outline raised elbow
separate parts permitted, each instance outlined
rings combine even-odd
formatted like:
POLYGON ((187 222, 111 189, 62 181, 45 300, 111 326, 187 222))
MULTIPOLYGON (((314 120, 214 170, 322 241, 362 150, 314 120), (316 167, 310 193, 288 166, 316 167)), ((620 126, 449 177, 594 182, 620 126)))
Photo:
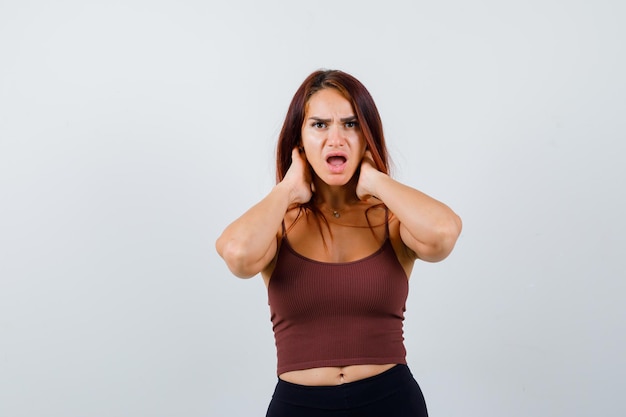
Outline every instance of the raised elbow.
POLYGON ((231 273, 240 278, 250 278, 254 276, 259 272, 253 268, 251 268, 249 260, 250 257, 245 247, 232 240, 225 242, 220 239, 216 243, 216 249, 219 255, 222 257, 231 273))
POLYGON ((440 223, 432 229, 432 233, 427 241, 422 241, 417 244, 417 249, 415 252, 418 258, 424 261, 431 262, 438 262, 447 258, 453 249, 461 232, 462 226, 461 219, 455 214, 445 221, 440 223))
POLYGON ((438 254, 436 261, 440 261, 448 257, 454 248, 462 229, 462 222, 459 216, 458 217, 455 213, 450 220, 440 227, 439 232, 438 254))

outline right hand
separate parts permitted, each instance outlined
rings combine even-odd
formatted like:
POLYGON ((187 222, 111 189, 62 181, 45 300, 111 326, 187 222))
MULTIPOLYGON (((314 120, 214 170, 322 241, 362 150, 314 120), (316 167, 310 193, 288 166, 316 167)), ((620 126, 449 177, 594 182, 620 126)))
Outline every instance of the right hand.
POLYGON ((282 181, 282 183, 289 187, 290 193, 290 199, 292 204, 302 204, 306 203, 311 199, 312 195, 311 183, 312 183, 310 170, 303 150, 301 153, 298 147, 294 147, 292 151, 292 162, 282 181))

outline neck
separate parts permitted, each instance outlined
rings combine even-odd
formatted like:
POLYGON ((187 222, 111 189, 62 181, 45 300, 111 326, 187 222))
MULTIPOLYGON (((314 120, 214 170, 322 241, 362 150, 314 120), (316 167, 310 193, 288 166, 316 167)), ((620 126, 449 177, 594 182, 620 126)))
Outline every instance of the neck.
POLYGON ((321 211, 332 215, 336 218, 338 218, 353 206, 360 201, 357 196, 354 188, 347 186, 334 187, 324 184, 323 186, 318 188, 316 184, 316 190, 313 202, 321 211))

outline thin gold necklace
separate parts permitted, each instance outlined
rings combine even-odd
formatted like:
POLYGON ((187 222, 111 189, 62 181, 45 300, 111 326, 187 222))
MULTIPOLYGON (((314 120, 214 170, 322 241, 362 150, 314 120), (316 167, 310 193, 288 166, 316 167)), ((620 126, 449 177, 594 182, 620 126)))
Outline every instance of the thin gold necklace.
POLYGON ((322 206, 318 207, 323 211, 327 211, 331 212, 334 218, 340 218, 341 216, 340 210, 331 208, 329 207, 320 207, 322 206))

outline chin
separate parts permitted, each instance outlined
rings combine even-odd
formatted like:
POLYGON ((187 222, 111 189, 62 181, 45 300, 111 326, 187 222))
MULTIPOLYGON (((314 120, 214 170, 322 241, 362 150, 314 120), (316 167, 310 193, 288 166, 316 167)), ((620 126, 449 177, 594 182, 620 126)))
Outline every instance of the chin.
POLYGON ((327 185, 332 186, 345 186, 350 183, 350 179, 351 180, 353 176, 346 176, 340 175, 342 176, 330 176, 329 178, 323 179, 322 179, 327 185))
POLYGON ((329 186, 344 186, 349 184, 354 178, 357 173, 357 169, 346 169, 340 173, 336 173, 328 172, 328 170, 322 169, 323 174, 321 175, 316 172, 317 176, 321 181, 329 186))

